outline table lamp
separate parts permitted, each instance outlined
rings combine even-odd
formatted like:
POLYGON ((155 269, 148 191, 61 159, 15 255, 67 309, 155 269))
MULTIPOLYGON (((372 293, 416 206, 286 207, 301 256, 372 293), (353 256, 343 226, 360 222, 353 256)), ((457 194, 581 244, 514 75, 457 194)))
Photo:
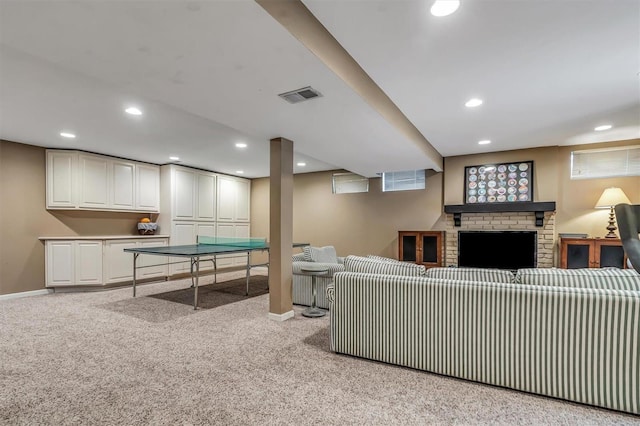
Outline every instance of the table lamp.
POLYGON ((630 200, 620 188, 613 187, 605 189, 605 190, 597 202, 595 208, 610 208, 609 218, 609 222, 606 228, 609 231, 605 238, 617 238, 615 231, 616 229, 614 207, 618 204, 631 204, 630 200))

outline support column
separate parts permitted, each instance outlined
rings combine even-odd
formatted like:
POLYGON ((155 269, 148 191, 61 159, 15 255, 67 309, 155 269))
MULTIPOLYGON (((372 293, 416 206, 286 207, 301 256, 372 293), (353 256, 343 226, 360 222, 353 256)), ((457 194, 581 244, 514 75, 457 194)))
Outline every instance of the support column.
POLYGON ((294 316, 292 304, 292 278, 293 200, 293 142, 284 138, 275 138, 270 141, 270 225, 269 233, 270 239, 269 278, 269 318, 276 320, 283 321, 294 316))

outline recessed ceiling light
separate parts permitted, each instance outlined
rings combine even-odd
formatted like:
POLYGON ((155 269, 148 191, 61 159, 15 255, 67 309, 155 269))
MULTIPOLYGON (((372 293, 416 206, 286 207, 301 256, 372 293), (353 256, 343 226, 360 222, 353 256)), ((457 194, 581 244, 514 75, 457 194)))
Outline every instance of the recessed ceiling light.
POLYGON ((125 112, 132 115, 138 115, 136 116, 142 115, 142 111, 139 108, 135 107, 129 107, 125 109, 125 112))
POLYGON ((601 131, 608 130, 612 128, 612 125, 600 125, 602 126, 595 127, 594 130, 597 131, 601 131))
POLYGON ((465 103, 466 108, 467 107, 475 107, 479 106, 483 104, 483 100, 477 98, 473 98, 469 100, 465 103))
POLYGON ((482 140, 477 143, 480 145, 484 145, 489 144, 492 142, 489 140, 482 140))
POLYGON ((72 138, 70 139, 76 138, 76 135, 72 133, 68 132, 60 132, 60 136, 67 138, 72 138))
POLYGON ((437 17, 441 17, 449 15, 455 12, 459 8, 460 2, 459 0, 436 0, 434 4, 432 5, 431 10, 431 14, 437 17))
POLYGON ((236 173, 238 174, 242 174, 245 172, 241 170, 237 170, 236 173))
POLYGON ((247 144, 245 143, 237 143, 234 145, 238 148, 246 148, 247 146, 247 144))
POLYGON ((179 161, 180 159, 180 157, 176 156, 170 156, 169 159, 173 161, 179 161))
POLYGON ((303 167, 306 166, 306 163, 304 162, 299 162, 298 161, 297 166, 303 167))

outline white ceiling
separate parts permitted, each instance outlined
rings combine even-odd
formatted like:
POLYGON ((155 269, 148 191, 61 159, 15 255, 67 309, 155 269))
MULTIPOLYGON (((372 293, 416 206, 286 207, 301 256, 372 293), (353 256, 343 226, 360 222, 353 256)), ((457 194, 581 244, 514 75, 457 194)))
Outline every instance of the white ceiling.
MULTIPOLYGON (((269 139, 276 137, 293 139, 297 161, 306 161, 307 167, 295 167, 296 173, 341 168, 372 177, 378 172, 439 167, 437 162, 394 127, 254 1, 0 1, 0 138, 49 147, 74 148, 162 164, 169 162, 168 156, 179 155, 183 164, 232 174, 241 169, 248 178, 269 175, 269 139), (310 85, 322 93, 323 97, 291 106, 276 94, 310 85), (133 103, 145 111, 142 117, 128 116, 122 109, 133 103), (72 142, 58 136, 64 129, 78 134, 72 142), (241 141, 250 145, 242 151, 233 145, 241 141)), ((560 145, 640 138, 640 3, 636 0, 594 1, 462 0, 460 9, 450 17, 436 18, 427 13, 432 1, 345 1, 305 0, 306 6, 443 156, 543 146, 560 145), (474 95, 485 100, 481 107, 467 110, 463 103, 474 95), (607 132, 593 132, 595 126, 608 123, 615 126, 607 132), (479 139, 492 139, 491 145, 477 146, 479 139)))

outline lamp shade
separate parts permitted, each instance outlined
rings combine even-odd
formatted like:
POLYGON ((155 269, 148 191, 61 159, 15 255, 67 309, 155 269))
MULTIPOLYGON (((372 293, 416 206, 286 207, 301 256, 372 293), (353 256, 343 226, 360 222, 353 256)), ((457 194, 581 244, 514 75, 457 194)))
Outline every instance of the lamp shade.
POLYGON ((610 208, 619 204, 632 204, 628 198, 622 190, 622 189, 614 187, 604 189, 603 193, 597 202, 595 208, 610 208))

